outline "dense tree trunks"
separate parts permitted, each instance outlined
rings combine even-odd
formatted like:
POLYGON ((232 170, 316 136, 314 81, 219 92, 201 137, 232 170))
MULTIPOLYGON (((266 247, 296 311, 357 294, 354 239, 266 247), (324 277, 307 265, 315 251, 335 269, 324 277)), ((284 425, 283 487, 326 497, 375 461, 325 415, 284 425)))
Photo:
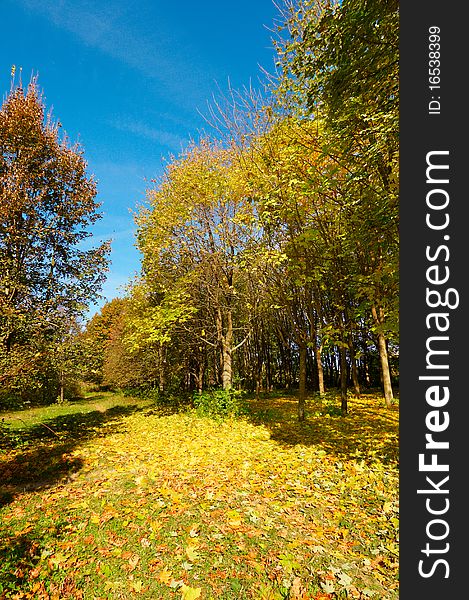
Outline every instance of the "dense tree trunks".
POLYGON ((278 366, 277 379, 281 387, 283 387, 286 389, 290 389, 292 382, 292 370, 291 357, 288 351, 280 341, 278 348, 278 366))
POLYGON ((310 352, 308 349, 307 356, 307 386, 310 385, 311 390, 318 390, 318 376, 314 352, 310 352))
POLYGON ((368 388, 372 385, 370 373, 369 358, 369 352, 368 347, 365 341, 363 341, 362 344, 363 353, 361 361, 362 380, 368 388))
POLYGON ((165 393, 166 384, 165 361, 165 352, 164 345, 160 344, 158 348, 158 388, 160 393, 165 393))
POLYGON ((355 395, 359 397, 361 393, 359 379, 356 356, 353 340, 351 335, 349 335, 349 349, 351 368, 351 377, 355 395))
POLYGON ((197 380, 196 385, 197 383, 197 390, 199 394, 201 394, 203 390, 203 386, 205 370, 205 359, 200 359, 198 367, 197 380))
POLYGON ((272 379, 271 358, 271 354, 269 346, 263 337, 263 353, 265 364, 265 388, 268 393, 272 390, 272 379))
POLYGON ((356 360, 354 356, 352 354, 351 359, 351 369, 352 383, 354 390, 354 392, 356 396, 360 396, 361 392, 358 374, 358 370, 356 360))
POLYGON ((60 374, 59 390, 58 403, 63 405, 64 401, 64 386, 65 380, 64 374, 63 370, 60 374))

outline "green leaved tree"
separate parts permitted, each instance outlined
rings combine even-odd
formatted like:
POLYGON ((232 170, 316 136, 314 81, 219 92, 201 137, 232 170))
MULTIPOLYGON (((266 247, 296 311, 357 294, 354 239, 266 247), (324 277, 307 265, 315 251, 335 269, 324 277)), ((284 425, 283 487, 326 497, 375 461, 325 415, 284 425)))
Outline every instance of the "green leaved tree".
POLYGON ((387 407, 391 404, 393 395, 387 348, 389 342, 396 343, 398 334, 398 203, 399 47, 398 41, 399 21, 399 3, 395 0, 292 0, 286 3, 284 30, 289 33, 278 42, 280 77, 277 89, 279 105, 306 119, 320 119, 325 123, 328 142, 323 149, 346 174, 342 184, 340 210, 346 215, 347 229, 344 239, 344 250, 354 257, 354 275, 349 286, 360 303, 361 319, 369 319, 379 352, 384 394, 387 407))

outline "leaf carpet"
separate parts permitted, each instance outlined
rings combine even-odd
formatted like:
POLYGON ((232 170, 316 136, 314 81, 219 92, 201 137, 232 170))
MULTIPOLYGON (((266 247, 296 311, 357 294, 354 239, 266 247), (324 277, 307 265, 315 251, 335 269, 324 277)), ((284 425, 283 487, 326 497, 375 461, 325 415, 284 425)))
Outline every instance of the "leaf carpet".
MULTIPOLYGON (((50 484, 34 489, 15 487, 4 493, 1 512, 0 573, 0 598, 89 599, 135 598, 301 600, 398 598, 398 476, 397 445, 398 411, 385 411, 376 397, 350 400, 350 415, 346 418, 326 416, 320 407, 309 406, 309 419, 302 425, 293 419, 294 402, 286 397, 252 403, 251 419, 215 421, 188 412, 168 414, 146 409, 101 422, 94 433, 66 447, 60 459, 71 467, 50 484)), ((51 454, 59 444, 56 439, 42 442, 51 454)), ((12 450, 2 460, 11 462, 12 450)))

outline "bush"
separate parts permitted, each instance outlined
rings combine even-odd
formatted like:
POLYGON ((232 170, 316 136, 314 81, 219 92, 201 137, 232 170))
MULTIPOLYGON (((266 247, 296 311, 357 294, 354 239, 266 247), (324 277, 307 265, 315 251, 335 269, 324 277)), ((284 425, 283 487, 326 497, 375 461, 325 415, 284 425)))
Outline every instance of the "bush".
POLYGON ((156 408, 169 409, 175 411, 187 409, 192 403, 190 394, 186 392, 182 392, 176 393, 170 390, 164 392, 160 391, 157 385, 148 385, 132 388, 124 388, 121 392, 126 396, 138 398, 151 402, 156 408))
POLYGON ((313 394, 314 403, 311 407, 312 415, 318 417, 323 416, 338 417, 342 416, 342 413, 340 403, 339 391, 335 390, 331 390, 321 395, 318 393, 313 394))
POLYGON ((243 392, 233 389, 228 390, 216 389, 214 390, 208 390, 201 393, 195 393, 193 399, 193 403, 196 410, 199 415, 214 418, 224 418, 234 416, 246 415, 249 411, 248 405, 244 397, 243 392))
MULTIPOLYGON (((15 448, 21 445, 24 441, 21 432, 11 428, 10 424, 5 422, 4 417, 0 421, 0 452, 10 450, 15 448)), ((0 499, 0 507, 1 505, 1 497, 0 499)))

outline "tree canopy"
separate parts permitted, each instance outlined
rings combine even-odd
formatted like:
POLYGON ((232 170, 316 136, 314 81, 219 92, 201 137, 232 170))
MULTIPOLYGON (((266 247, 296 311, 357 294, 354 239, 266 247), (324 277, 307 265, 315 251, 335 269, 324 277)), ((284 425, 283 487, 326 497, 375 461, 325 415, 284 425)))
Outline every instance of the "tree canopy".
POLYGON ((97 297, 105 276, 109 246, 105 242, 96 248, 84 249, 81 242, 91 235, 90 228, 99 217, 96 184, 86 171, 87 165, 80 147, 70 143, 58 122, 54 122, 50 113, 46 115, 44 103, 36 80, 32 79, 26 90, 22 87, 13 85, 0 110, 0 347, 1 380, 5 387, 33 388, 45 390, 54 370, 51 364, 53 350, 73 323, 97 297))
POLYGON ((228 101, 214 103, 211 132, 168 161, 163 176, 148 189, 146 202, 136 213, 137 244, 142 256, 141 272, 129 284, 126 296, 105 305, 77 338, 78 345, 70 344, 74 323, 86 304, 95 299, 102 281, 108 246, 83 251, 81 244, 97 217, 96 184, 87 174, 82 150, 60 135, 60 126, 47 116, 35 81, 25 90, 13 87, 1 110, 0 131, 2 147, 1 184, 2 218, 0 235, 3 379, 18 377, 16 352, 44 378, 46 370, 66 372, 71 350, 86 356, 83 377, 95 385, 157 390, 160 395, 192 396, 219 387, 229 396, 236 389, 256 391, 298 387, 298 418, 304 420, 307 389, 324 394, 328 387, 340 387, 342 415, 347 413, 348 388, 358 395, 363 387, 381 386, 387 407, 393 402, 393 384, 398 383, 398 104, 398 3, 393 0, 286 0, 282 5, 276 40, 277 74, 270 77, 264 92, 231 93, 228 101), (41 364, 51 350, 63 359, 41 364))

